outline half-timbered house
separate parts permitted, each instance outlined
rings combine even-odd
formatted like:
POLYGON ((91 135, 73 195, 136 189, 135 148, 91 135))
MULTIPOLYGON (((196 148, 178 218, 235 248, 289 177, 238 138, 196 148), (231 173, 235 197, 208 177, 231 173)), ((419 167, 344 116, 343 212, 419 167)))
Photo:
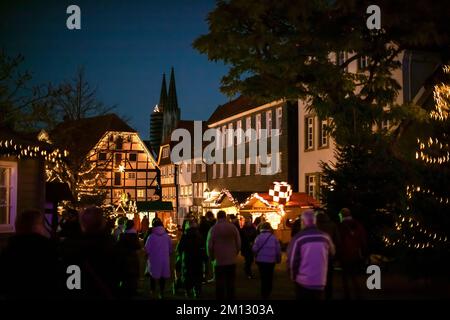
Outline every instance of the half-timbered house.
POLYGON ((51 138, 56 144, 69 150, 71 172, 68 177, 79 200, 84 196, 94 196, 100 194, 104 196, 104 204, 120 205, 121 201, 153 201, 159 199, 158 172, 157 165, 149 149, 139 136, 137 132, 115 114, 100 116, 62 123, 52 131, 51 138))

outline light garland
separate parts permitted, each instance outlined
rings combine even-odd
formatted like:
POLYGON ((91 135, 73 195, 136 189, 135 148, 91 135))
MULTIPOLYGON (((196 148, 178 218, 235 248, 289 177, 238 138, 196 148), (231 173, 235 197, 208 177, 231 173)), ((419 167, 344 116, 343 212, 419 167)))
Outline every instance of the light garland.
MULTIPOLYGON (((410 213, 407 215, 399 215, 398 220, 395 224, 395 229, 402 233, 395 239, 391 239, 384 235, 383 240, 386 247, 404 247, 416 249, 424 249, 433 248, 437 246, 448 246, 449 242, 447 236, 430 230, 414 219, 410 213), (413 235, 412 237, 405 234, 407 228, 413 235)), ((435 137, 430 137, 424 140, 417 138, 418 149, 414 157, 428 165, 445 165, 450 163, 450 156, 449 143, 441 140, 435 137)), ((443 122, 447 121, 449 116, 450 88, 448 85, 442 83, 434 86, 434 93, 435 109, 431 111, 429 115, 432 120, 443 122)), ((409 185, 405 188, 408 201, 412 201, 414 194, 418 193, 424 195, 429 196, 442 205, 448 205, 450 202, 449 198, 438 195, 431 189, 416 185, 409 185)), ((450 66, 444 66, 444 73, 450 74, 450 66)), ((442 135, 444 139, 448 138, 445 132, 442 135)), ((405 209, 410 212, 410 205, 405 209)))
POLYGON ((436 196, 435 192, 430 189, 426 189, 419 187, 421 186, 408 185, 407 188, 407 195, 408 199, 412 199, 414 193, 421 193, 421 194, 433 196, 434 200, 442 204, 449 204, 450 202, 449 198, 436 196))

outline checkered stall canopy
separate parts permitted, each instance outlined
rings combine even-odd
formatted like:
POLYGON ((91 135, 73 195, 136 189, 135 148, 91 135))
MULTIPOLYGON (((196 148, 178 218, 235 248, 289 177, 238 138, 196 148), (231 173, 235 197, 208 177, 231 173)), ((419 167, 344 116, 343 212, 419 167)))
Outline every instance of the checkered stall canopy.
POLYGON ((289 201, 293 191, 292 190, 291 185, 285 182, 274 182, 272 187, 269 191, 269 195, 272 197, 272 201, 276 202, 280 204, 285 204, 289 201))

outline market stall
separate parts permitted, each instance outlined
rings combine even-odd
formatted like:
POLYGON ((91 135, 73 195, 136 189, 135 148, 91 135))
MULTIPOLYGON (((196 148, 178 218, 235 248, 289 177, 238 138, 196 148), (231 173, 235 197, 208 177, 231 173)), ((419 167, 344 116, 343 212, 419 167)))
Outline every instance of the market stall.
POLYGON ((268 193, 254 193, 239 207, 239 214, 244 217, 251 216, 253 221, 258 217, 262 217, 269 222, 274 230, 277 237, 283 243, 289 242, 291 229, 287 226, 286 221, 290 219, 296 219, 301 213, 310 208, 318 207, 320 204, 317 200, 305 193, 301 193, 293 192, 288 184, 284 183, 275 182, 272 188, 268 193))

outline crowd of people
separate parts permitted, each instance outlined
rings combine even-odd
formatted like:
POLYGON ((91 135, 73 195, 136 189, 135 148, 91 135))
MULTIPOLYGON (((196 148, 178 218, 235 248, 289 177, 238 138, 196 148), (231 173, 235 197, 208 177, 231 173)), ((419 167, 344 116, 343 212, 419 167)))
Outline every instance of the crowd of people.
MULTIPOLYGON (((254 220, 249 216, 241 223, 236 216, 219 211, 216 217, 211 211, 198 219, 193 215, 188 215, 182 223, 179 240, 175 242, 165 228, 162 220, 156 217, 150 223, 147 218, 139 222, 119 216, 114 227, 106 220, 101 209, 96 207, 90 207, 80 211, 68 210, 57 238, 50 238, 45 228, 43 213, 33 210, 25 211, 16 218, 16 231, 0 254, 0 295, 7 298, 32 297, 87 299, 128 299, 137 296, 142 272, 141 256, 146 258, 144 274, 150 283, 151 295, 164 300, 168 282, 173 282, 172 292, 176 295, 181 294, 191 298, 201 298, 203 284, 215 282, 216 300, 232 300, 236 298, 236 271, 239 253, 244 259, 244 273, 248 279, 254 279, 253 266, 257 265, 260 287, 260 299, 271 299, 275 266, 282 262, 283 249, 270 223, 261 216, 254 220), (78 266, 81 271, 81 290, 70 290, 67 285, 67 266, 78 266), (176 261, 172 269, 173 254, 176 261)), ((342 269, 344 294, 346 298, 359 298, 361 293, 358 278, 367 257, 367 240, 363 226, 353 218, 349 209, 345 208, 340 211, 341 223, 334 223, 325 212, 319 209, 305 211, 291 224, 292 236, 286 251, 286 267, 294 286, 296 299, 333 299, 333 287, 334 267, 337 262, 342 269)))

